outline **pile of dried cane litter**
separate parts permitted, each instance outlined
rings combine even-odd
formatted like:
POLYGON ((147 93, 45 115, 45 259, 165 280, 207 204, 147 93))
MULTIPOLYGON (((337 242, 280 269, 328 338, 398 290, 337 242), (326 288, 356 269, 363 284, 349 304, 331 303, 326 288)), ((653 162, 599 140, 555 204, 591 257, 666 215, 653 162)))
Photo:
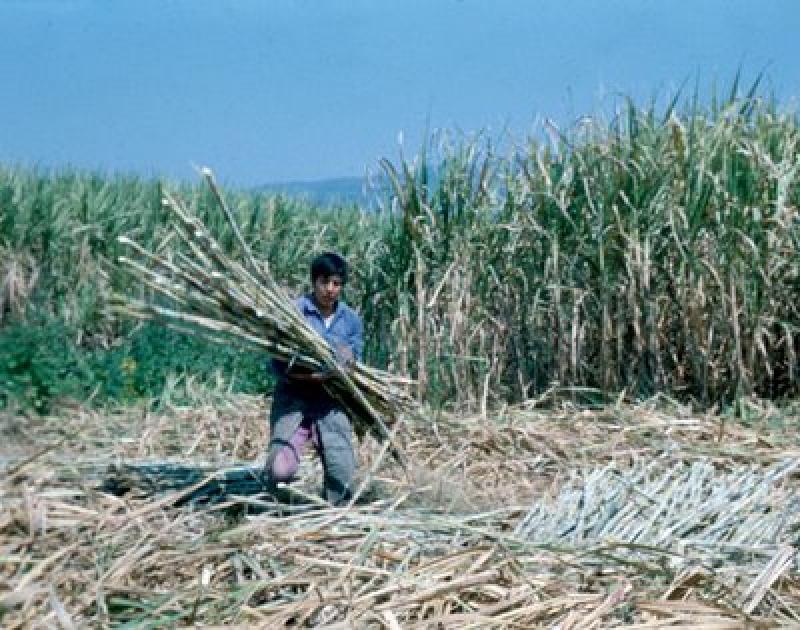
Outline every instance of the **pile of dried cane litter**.
POLYGON ((109 464, 138 461, 227 466, 257 460, 266 441, 264 400, 241 397, 153 414, 136 408, 103 414, 67 407, 56 417, 33 421, 4 417, 6 454, 0 492, 0 623, 3 627, 174 626, 381 628, 559 627, 566 628, 650 627, 748 628, 800 623, 800 584, 797 571, 798 481, 795 462, 800 452, 793 412, 764 408, 752 429, 677 408, 662 412, 654 405, 590 411, 513 408, 486 418, 436 415, 408 427, 402 446, 408 457, 408 476, 370 440, 361 446, 362 500, 346 509, 326 507, 318 501, 319 463, 307 459, 289 503, 279 505, 254 497, 233 498, 208 506, 174 506, 180 491, 151 495, 133 492, 119 497, 99 491, 109 464))

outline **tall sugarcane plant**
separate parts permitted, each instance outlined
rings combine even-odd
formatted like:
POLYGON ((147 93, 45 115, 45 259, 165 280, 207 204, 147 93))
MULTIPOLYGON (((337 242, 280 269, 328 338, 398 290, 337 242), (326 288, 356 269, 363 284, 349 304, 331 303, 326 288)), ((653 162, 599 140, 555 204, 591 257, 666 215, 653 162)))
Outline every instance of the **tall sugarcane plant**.
MULTIPOLYGON (((369 362, 416 379, 419 399, 473 410, 541 395, 556 384, 592 396, 650 396, 659 392, 708 407, 754 396, 773 398, 796 395, 800 388, 800 122, 797 115, 755 95, 756 84, 740 99, 738 82, 724 98, 673 100, 666 109, 627 102, 611 120, 586 116, 575 127, 554 128, 503 150, 485 135, 471 138, 445 131, 432 135, 418 155, 382 164, 387 185, 381 213, 350 208, 324 209, 281 196, 227 189, 225 199, 256 259, 269 262, 270 275, 297 291, 305 280, 305 251, 340 250, 353 265, 347 298, 363 313, 369 362)), ((259 279, 210 188, 70 173, 42 173, 0 167, 0 319, 23 318, 26 312, 49 313, 65 321, 92 347, 109 345, 128 331, 106 313, 110 293, 135 294, 130 275, 111 263, 123 250, 116 238, 123 233, 158 255, 178 244, 173 210, 160 204, 164 187, 174 191, 229 255, 242 260, 247 275, 259 279)), ((162 256, 184 268, 173 251, 162 256)), ((184 254, 196 259, 188 245, 179 242, 184 254)))

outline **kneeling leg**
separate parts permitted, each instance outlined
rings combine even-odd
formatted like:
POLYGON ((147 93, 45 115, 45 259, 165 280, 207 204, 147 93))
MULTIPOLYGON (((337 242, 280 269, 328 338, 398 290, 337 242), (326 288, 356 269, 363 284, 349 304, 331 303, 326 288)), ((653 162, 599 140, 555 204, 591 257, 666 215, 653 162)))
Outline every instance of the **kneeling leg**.
POLYGON ((345 413, 338 409, 333 409, 320 418, 317 425, 321 447, 324 472, 325 495, 327 500, 334 505, 341 505, 349 501, 353 493, 353 479, 356 465, 350 421, 345 413))

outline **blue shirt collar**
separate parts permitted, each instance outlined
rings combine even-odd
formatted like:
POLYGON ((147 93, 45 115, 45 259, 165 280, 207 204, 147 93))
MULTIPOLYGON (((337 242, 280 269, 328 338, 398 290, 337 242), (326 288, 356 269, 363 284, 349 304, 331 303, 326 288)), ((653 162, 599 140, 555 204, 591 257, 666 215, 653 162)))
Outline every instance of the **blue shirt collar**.
MULTIPOLYGON (((312 294, 306 294, 301 297, 300 301, 304 312, 310 312, 318 314, 322 320, 324 319, 315 302, 314 302, 312 294)), ((336 301, 336 304, 332 316, 337 316, 342 308, 342 299, 336 301)))

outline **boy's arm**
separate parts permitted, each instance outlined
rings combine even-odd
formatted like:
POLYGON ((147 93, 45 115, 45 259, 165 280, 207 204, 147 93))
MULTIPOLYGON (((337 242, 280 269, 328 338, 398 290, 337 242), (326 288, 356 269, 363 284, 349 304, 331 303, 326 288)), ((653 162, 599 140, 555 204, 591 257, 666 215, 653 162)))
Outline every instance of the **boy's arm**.
POLYGON ((348 341, 356 361, 362 361, 364 344, 363 333, 363 323, 360 317, 354 314, 354 320, 351 329, 350 337, 348 341))
MULTIPOLYGON (((330 375, 326 372, 309 372, 307 369, 294 366, 290 366, 290 363, 273 360, 273 370, 276 366, 280 371, 277 374, 279 378, 284 377, 288 380, 296 382, 304 382, 321 383, 329 379, 330 375)), ((294 299, 294 303, 297 309, 302 313, 303 296, 301 295, 294 299)))
MULTIPOLYGON (((364 343, 363 338, 363 322, 357 314, 353 313, 349 332, 346 338, 346 343, 334 348, 337 358, 345 367, 349 368, 354 360, 362 361, 364 343)), ((292 368, 285 362, 272 359, 273 370, 279 378, 284 377, 291 381, 302 382, 322 383, 331 379, 335 373, 331 371, 309 372, 302 369, 292 368)))

